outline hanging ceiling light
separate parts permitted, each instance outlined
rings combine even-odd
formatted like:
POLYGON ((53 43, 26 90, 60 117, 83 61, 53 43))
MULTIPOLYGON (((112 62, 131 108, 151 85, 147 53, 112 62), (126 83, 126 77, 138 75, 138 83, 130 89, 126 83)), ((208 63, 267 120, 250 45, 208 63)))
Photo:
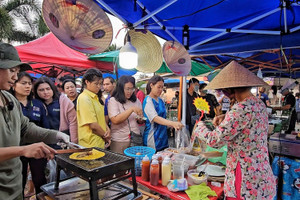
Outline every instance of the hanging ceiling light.
POLYGON ((125 45, 120 49, 119 58, 119 63, 122 68, 129 69, 133 69, 137 67, 138 63, 138 56, 136 48, 131 44, 131 40, 129 34, 127 34, 127 41, 125 45))

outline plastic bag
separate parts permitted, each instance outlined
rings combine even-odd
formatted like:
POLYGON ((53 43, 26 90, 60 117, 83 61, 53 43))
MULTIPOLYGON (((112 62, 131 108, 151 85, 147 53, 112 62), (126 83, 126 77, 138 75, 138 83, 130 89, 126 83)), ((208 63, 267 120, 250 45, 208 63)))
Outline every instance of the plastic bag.
POLYGON ((170 180, 167 186, 168 190, 172 192, 184 191, 185 190, 188 188, 188 184, 186 179, 184 178, 182 179, 180 179, 170 180))
MULTIPOLYGON (((57 163, 54 159, 47 161, 46 170, 46 176, 47 182, 54 182, 56 179, 56 173, 57 163)), ((69 174, 62 170, 60 172, 60 180, 64 179, 68 177, 71 177, 71 173, 69 173, 69 174)))
POLYGON ((213 148, 207 145, 206 152, 216 151, 220 152, 224 152, 223 153, 222 157, 210 158, 207 160, 214 163, 219 162, 220 162, 225 165, 226 165, 227 153, 228 149, 227 151, 227 145, 225 145, 222 147, 218 149, 213 148))
POLYGON ((190 136, 189 131, 185 128, 183 128, 180 130, 175 131, 175 146, 179 151, 179 153, 187 153, 191 151, 192 150, 192 146, 190 142, 190 136))

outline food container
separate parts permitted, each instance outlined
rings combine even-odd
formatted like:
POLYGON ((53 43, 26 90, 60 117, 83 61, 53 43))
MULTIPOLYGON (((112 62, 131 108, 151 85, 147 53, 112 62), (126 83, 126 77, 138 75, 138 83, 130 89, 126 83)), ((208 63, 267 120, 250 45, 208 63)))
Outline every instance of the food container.
POLYGON ((174 162, 173 165, 172 169, 173 171, 173 178, 172 178, 173 180, 177 179, 181 179, 184 178, 184 167, 183 163, 178 162, 174 162))
POLYGON ((195 167, 196 162, 199 160, 199 157, 195 156, 193 156, 185 154, 174 154, 171 159, 173 162, 177 162, 181 163, 184 162, 185 173, 188 173, 186 172, 190 169, 196 168, 195 167))
POLYGON ((193 170, 189 170, 187 173, 188 177, 188 183, 191 185, 198 185, 204 182, 207 183, 207 178, 208 178, 207 174, 205 174, 200 177, 198 177, 199 171, 194 169, 193 170))

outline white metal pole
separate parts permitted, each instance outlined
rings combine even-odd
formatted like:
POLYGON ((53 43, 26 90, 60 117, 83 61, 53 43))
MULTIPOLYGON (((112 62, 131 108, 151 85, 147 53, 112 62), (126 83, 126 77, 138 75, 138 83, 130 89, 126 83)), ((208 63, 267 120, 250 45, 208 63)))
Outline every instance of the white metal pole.
POLYGON ((186 123, 186 101, 187 91, 186 76, 183 76, 182 91, 182 115, 181 122, 185 127, 186 123))
POLYGON ((287 33, 287 21, 286 6, 286 1, 284 0, 283 3, 284 18, 284 33, 287 33))

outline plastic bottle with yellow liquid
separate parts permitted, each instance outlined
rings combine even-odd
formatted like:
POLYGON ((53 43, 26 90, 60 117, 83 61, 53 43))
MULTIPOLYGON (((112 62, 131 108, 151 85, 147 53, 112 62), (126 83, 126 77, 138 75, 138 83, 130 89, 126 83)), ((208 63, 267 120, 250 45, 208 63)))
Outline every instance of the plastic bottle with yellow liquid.
POLYGON ((165 157, 165 158, 162 163, 162 173, 161 171, 162 177, 162 184, 163 186, 167 186, 168 183, 171 178, 171 162, 169 157, 165 157))

